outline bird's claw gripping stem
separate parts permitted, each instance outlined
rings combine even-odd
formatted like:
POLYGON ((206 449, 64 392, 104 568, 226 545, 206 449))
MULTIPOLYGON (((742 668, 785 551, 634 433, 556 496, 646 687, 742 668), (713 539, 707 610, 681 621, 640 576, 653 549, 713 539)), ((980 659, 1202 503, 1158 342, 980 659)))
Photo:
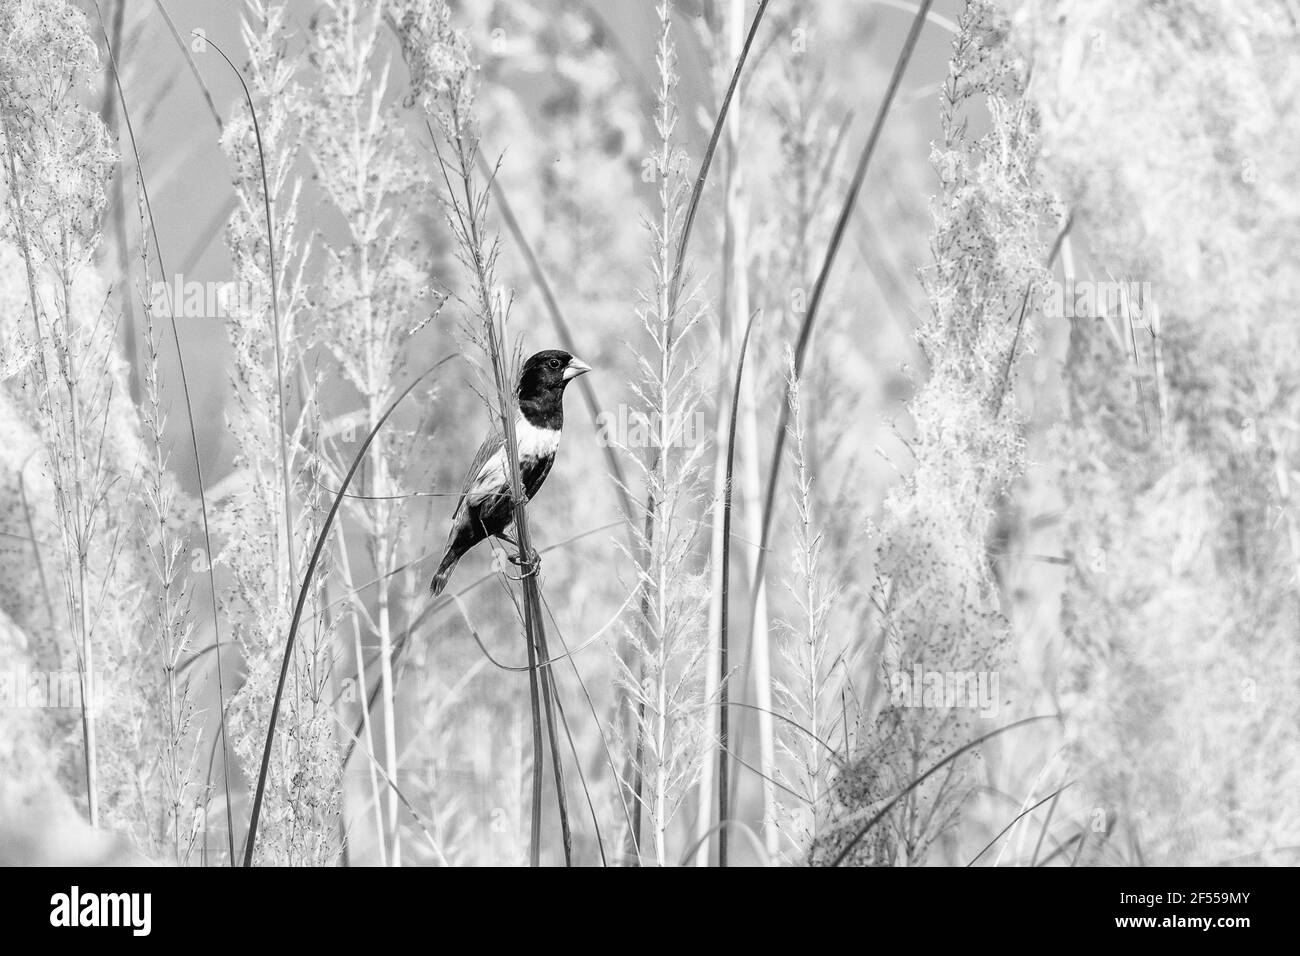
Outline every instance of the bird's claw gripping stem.
POLYGON ((522 581, 527 578, 536 577, 540 569, 541 563, 540 554, 534 549, 527 558, 522 558, 519 554, 507 555, 507 560, 521 569, 519 576, 506 575, 513 580, 522 581))

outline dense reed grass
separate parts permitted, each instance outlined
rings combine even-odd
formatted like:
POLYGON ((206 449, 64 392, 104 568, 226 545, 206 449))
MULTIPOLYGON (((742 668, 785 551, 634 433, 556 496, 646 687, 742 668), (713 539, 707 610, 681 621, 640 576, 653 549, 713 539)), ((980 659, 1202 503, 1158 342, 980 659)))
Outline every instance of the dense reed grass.
POLYGON ((428 0, 248 0, 194 24, 159 3, 0 0, 0 675, 36 705, 0 707, 0 862, 144 859, 180 865, 1045 865, 1281 861, 1295 844, 1294 773, 1276 758, 1295 746, 1296 408, 1294 218, 1294 19, 1268 7, 1233 13, 1214 3, 1134 11, 1070 0, 822 5, 803 0, 635 6, 428 0), (514 517, 510 548, 483 543, 437 600, 425 590, 467 464, 486 429, 503 438, 514 517), (520 480, 515 387, 522 356, 561 346, 595 366, 570 397, 561 450, 543 492, 527 503, 520 480))

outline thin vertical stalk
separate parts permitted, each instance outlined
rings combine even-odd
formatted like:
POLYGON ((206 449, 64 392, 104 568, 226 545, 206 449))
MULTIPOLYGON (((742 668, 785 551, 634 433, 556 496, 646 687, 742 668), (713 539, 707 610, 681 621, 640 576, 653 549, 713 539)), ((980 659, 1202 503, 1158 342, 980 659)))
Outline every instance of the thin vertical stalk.
MULTIPOLYGON (((83 768, 87 793, 88 816, 92 827, 98 824, 96 734, 88 682, 88 622, 86 618, 84 575, 85 549, 77 542, 69 540, 69 522, 80 515, 80 480, 77 476, 78 501, 70 509, 65 497, 67 485, 56 444, 50 457, 51 468, 56 472, 55 491, 61 516, 59 526, 65 555, 64 570, 65 595, 70 625, 76 622, 81 628, 73 647, 76 653, 81 697, 83 768), (79 554, 80 587, 74 592, 70 562, 66 555, 79 554), (75 594, 79 594, 81 607, 77 608, 75 594)), ((23 261, 33 325, 35 347, 39 362, 42 388, 48 390, 53 386, 45 345, 45 333, 41 322, 35 270, 30 246, 22 191, 13 150, 14 135, 6 120, 4 126, 6 162, 9 168, 10 194, 14 209, 15 231, 23 261)), ((62 374, 70 389, 73 453, 71 457, 75 468, 80 459, 77 443, 76 396, 68 366, 72 360, 70 354, 60 362, 62 374)), ((60 430, 51 401, 37 397, 46 402, 53 441, 57 443, 60 430)), ((70 306, 65 280, 63 299, 65 309, 70 306)))
POLYGON ((699 169, 690 199, 686 216, 676 248, 676 257, 673 269, 669 295, 670 315, 674 313, 680 293, 688 245, 698 207, 718 143, 745 63, 747 59, 759 26, 771 0, 761 0, 738 58, 727 90, 725 94, 699 169))
MULTIPOLYGON (((479 153, 478 157, 480 169, 488 179, 502 217, 516 244, 537 287, 562 347, 571 353, 580 354, 568 323, 564 316, 547 275, 522 229, 499 181, 488 166, 485 158, 479 153)), ((624 513, 631 514, 631 505, 622 468, 612 443, 602 443, 607 466, 614 481, 615 492, 624 513)), ((599 421, 601 409, 593 384, 588 381, 589 375, 576 380, 594 423, 599 421)))
MULTIPOLYGON (((173 308, 169 298, 165 297, 186 414, 200 507, 205 551, 205 565, 208 579, 213 620, 213 641, 215 654, 218 698, 217 704, 222 755, 222 780, 227 829, 228 865, 234 867, 236 858, 229 772, 229 753, 221 646, 220 621, 206 491, 186 367, 173 308)), ((141 193, 158 262, 159 272, 165 279, 167 274, 129 110, 126 103, 115 52, 105 33, 114 81, 138 174, 141 193)))
POLYGON ((400 404, 421 382, 453 357, 454 353, 445 357, 410 383, 393 401, 366 437, 333 499, 330 509, 320 529, 297 599, 287 638, 268 726, 244 851, 243 866, 251 867, 255 849, 257 832, 279 712, 299 625, 313 576, 336 516, 350 484, 379 430, 400 404))
MULTIPOLYGON (((676 252, 666 297, 661 303, 661 314, 666 316, 665 342, 671 342, 677 304, 681 290, 687 250, 699 204, 744 66, 770 0, 761 0, 736 61, 728 88, 724 96, 697 174, 676 246, 676 252)), ((636 738, 632 772, 635 822, 630 837, 633 844, 640 846, 643 783, 641 769, 644 745, 640 735, 644 710, 643 705, 633 724, 636 738)), ((654 519, 656 504, 653 494, 648 494, 645 507, 645 538, 648 552, 654 548, 654 519)), ((716 647, 711 647, 707 654, 707 668, 706 691, 713 692, 712 677, 717 656, 716 647)), ((707 816, 706 806, 709 799, 706 788, 702 788, 700 816, 707 816)), ((642 601, 641 620, 647 620, 650 610, 648 599, 642 601)), ((717 620, 716 603, 710 607, 710 625, 717 620)), ((703 841, 701 851, 707 860, 707 840, 703 841)), ((716 556, 716 548, 710 554, 716 556)))
MULTIPOLYGON (((374 759, 368 765, 371 794, 375 809, 376 831, 376 843, 381 867, 387 867, 389 863, 388 842, 374 759)), ((353 624, 354 638, 354 653, 357 659, 358 680, 361 687, 365 689, 364 663, 359 624, 354 620, 353 624)), ((368 750, 373 754, 373 743, 374 737, 369 715, 369 708, 362 703, 362 725, 368 750)))
POLYGON ((269 185, 260 126, 249 89, 242 75, 214 40, 206 39, 234 72, 241 86, 253 125, 258 153, 259 169, 263 187, 263 200, 267 232, 270 297, 273 321, 273 343, 277 394, 277 422, 279 433, 279 450, 282 478, 286 557, 291 582, 297 580, 296 562, 293 537, 293 517, 291 503, 291 478, 288 447, 289 441, 285 411, 286 400, 283 377, 283 363, 274 228, 269 185))
MULTIPOLYGON (((380 644, 380 689, 382 704, 382 720, 384 739, 384 771, 395 782, 399 769, 397 756, 395 694, 396 687, 393 670, 392 636, 388 582, 384 581, 378 587, 376 593, 376 623, 380 644)), ((389 865, 398 868, 401 864, 400 827, 398 820, 398 801, 395 787, 387 790, 388 854, 389 865)), ((385 533, 386 523, 380 516, 386 512, 387 502, 377 501, 374 527, 379 531, 374 540, 376 568, 389 568, 392 563, 390 543, 385 533)), ((375 467, 374 494, 381 497, 388 494, 385 464, 381 453, 375 467)), ((368 403, 368 414, 372 424, 378 420, 377 394, 371 393, 368 403)))
MULTIPOLYGON (((127 240, 125 203, 123 181, 125 171, 118 169, 112 176, 109 214, 113 220, 114 235, 120 276, 124 278, 129 275, 130 246, 127 240)), ((132 403, 138 407, 141 401, 140 363, 136 339, 136 324, 131 296, 124 295, 122 301, 125 321, 122 322, 123 338, 122 346, 128 365, 129 386, 132 403)), ((116 139, 118 134, 116 111, 117 101, 114 76, 106 77, 101 109, 103 120, 110 134, 116 139)), ((126 0, 117 0, 112 16, 112 36, 108 43, 112 49, 120 48, 123 36, 126 0)))
POLYGON ((758 312, 750 315, 740 347, 727 441, 726 472, 723 501, 722 520, 723 551, 722 555, 720 616, 718 638, 718 664, 719 723, 718 746, 718 867, 727 867, 728 829, 730 793, 728 785, 728 740, 729 720, 728 663, 729 613, 728 608, 731 520, 732 512, 732 480, 739 395, 748 343, 758 312))
MULTIPOLYGON (((921 0, 894 67, 890 80, 857 164, 852 180, 833 230, 796 343, 794 354, 794 375, 797 379, 802 373, 814 325, 836 256, 897 91, 915 48, 933 0, 921 0)), ((757 607, 765 579, 767 548, 770 535, 790 414, 789 402, 782 402, 769 467, 752 591, 751 608, 757 607)))
MULTIPOLYGON (((559 708, 558 689, 554 681, 554 670, 549 664, 550 659, 545 631, 542 625, 542 612, 539 604, 534 603, 533 618, 539 625, 536 631, 539 675, 548 737, 548 744, 552 757, 552 765, 558 802, 563 854, 566 867, 572 865, 572 834, 568 815, 564 773, 556 727, 557 718, 562 719, 562 714, 557 713, 559 708)), ((531 597, 535 602, 540 600, 540 589, 534 588, 531 597)))
MULTIPOLYGON (((517 443, 514 427, 513 404, 507 380, 506 364, 508 360, 498 333, 496 314, 488 296, 485 273, 482 269, 477 225, 470 224, 474 252, 474 260, 479 270, 479 288, 488 330, 489 351, 498 395, 498 410, 505 444, 512 498, 519 564, 523 581, 525 642, 528 656, 530 701, 533 733, 532 797, 530 823, 529 860, 532 867, 540 866, 540 846, 543 749, 542 745, 538 663, 539 659, 538 629, 541 625, 540 616, 536 615, 536 566, 527 525, 525 496, 519 470, 517 443)), ((469 193, 468 177, 464 182, 469 193)), ((471 222, 473 218, 471 198, 471 222)))
MULTIPOLYGON (((368 774, 375 813, 376 845, 378 849, 381 867, 388 867, 388 857, 382 800, 379 793, 377 774, 373 757, 374 749, 374 734, 370 716, 370 708, 365 692, 368 685, 365 673, 365 661, 361 638, 361 624, 358 614, 353 614, 351 622, 353 634, 353 649, 358 685, 362 694, 360 723, 353 737, 364 741, 373 758, 368 764, 368 774)), ((346 546, 339 546, 338 557, 348 591, 354 590, 351 564, 346 546)), ((346 769, 351 750, 350 745, 342 763, 342 769, 346 769)), ((345 851, 348 844, 344 841, 345 851)))
MULTIPOLYGON (((726 207, 723 223, 717 352, 718 373, 715 385, 713 435, 722 434, 730 417, 730 389, 726 372, 732 362, 732 292, 736 232, 731 203, 739 162, 737 152, 741 103, 737 100, 730 109, 726 126, 727 142, 725 177, 726 207)), ((714 450, 709 559, 710 590, 704 695, 704 700, 712 700, 718 690, 719 651, 717 641, 721 616, 721 574, 723 546, 722 501, 725 491, 726 445, 715 441, 714 450)), ((707 867, 710 857, 710 837, 714 832, 712 810, 716 772, 717 750, 711 746, 704 751, 698 789, 698 809, 695 825, 696 852, 694 865, 707 867)), ((709 707, 704 718, 708 740, 716 739, 718 732, 718 711, 709 707)), ((737 7, 744 7, 734 1, 728 35, 738 36, 742 22, 737 7)))
MULTIPOLYGON (((759 781, 762 797, 762 831, 764 847, 770 860, 779 854, 779 835, 775 825, 776 797, 773 782, 775 774, 775 738, 773 725, 769 625, 766 593, 756 575, 757 559, 756 555, 750 569, 750 580, 758 582, 759 590, 753 606, 749 627, 750 639, 747 659, 754 662, 753 676, 759 734, 759 781)), ((737 323, 750 312, 748 222, 743 187, 743 170, 739 164, 742 102, 737 96, 728 125, 730 167, 728 179, 725 214, 732 240, 730 270, 733 293, 730 314, 737 323)), ((755 380, 753 374, 742 381, 734 399, 739 404, 734 411, 739 417, 740 462, 747 536, 751 541, 759 539, 761 525, 758 504, 761 495, 756 401, 754 396, 755 380)), ((741 50, 741 27, 744 8, 744 0, 733 0, 731 44, 734 56, 741 50)))
MULTIPOLYGON (((526 511, 527 501, 521 477, 515 423, 516 398, 509 372, 509 358, 504 311, 492 304, 492 281, 485 256, 480 221, 484 204, 474 198, 472 165, 476 146, 466 142, 461 118, 454 103, 447 133, 456 148, 461 197, 449 196, 460 222, 461 237, 471 268, 497 396, 497 413, 500 422, 514 514, 515 540, 524 596, 523 607, 525 641, 529 659, 529 686, 532 715, 534 753, 529 857, 531 867, 540 865, 541 775, 545 758, 540 734, 544 707, 557 783, 557 799, 566 865, 571 864, 571 844, 566 797, 559 765, 562 759, 554 729, 553 699, 548 689, 541 693, 539 681, 550 680, 538 674, 538 659, 544 659, 545 637, 537 579, 537 556, 531 544, 526 511)), ((439 163, 446 177, 446 168, 439 153, 439 163)))

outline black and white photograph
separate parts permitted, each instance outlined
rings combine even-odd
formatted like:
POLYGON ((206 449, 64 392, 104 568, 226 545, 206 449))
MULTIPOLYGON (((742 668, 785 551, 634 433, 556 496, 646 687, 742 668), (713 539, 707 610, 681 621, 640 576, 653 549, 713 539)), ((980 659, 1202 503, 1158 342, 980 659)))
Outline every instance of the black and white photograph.
MULTIPOLYGON (((1154 925, 1233 935, 1252 927, 1249 872, 1300 864, 1300 2, 1276 0, 0 0, 0 865, 62 872, 25 920, 148 936, 148 895, 114 897, 109 870, 614 867, 1103 870, 1119 881, 1088 912, 1115 935, 1154 925)), ((994 892, 971 874, 944 885, 994 892)))

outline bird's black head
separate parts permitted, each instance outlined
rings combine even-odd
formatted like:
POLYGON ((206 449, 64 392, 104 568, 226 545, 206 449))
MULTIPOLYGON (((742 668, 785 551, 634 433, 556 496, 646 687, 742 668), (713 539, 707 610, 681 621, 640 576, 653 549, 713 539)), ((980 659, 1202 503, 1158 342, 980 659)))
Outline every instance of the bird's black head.
POLYGON ((535 354, 526 360, 521 371, 518 390, 520 409, 532 425, 559 429, 563 423, 562 396, 568 382, 590 370, 590 367, 564 350, 545 350, 535 354))

